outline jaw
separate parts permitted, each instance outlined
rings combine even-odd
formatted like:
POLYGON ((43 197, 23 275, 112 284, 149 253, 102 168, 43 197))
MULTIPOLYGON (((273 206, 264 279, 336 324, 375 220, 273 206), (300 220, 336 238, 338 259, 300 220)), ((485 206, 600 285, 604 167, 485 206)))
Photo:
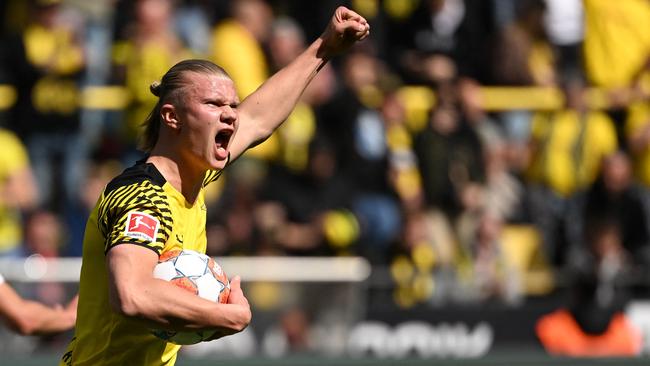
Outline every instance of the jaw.
POLYGON ((215 143, 211 152, 209 161, 211 169, 220 169, 224 168, 228 160, 229 150, 219 147, 215 143))

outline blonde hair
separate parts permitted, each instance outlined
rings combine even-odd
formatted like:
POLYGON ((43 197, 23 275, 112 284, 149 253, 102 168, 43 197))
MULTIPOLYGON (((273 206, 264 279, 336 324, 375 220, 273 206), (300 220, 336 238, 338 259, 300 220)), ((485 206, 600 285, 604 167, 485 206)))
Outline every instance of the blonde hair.
POLYGON ((158 101, 143 123, 144 131, 140 141, 140 148, 146 152, 150 152, 154 147, 158 139, 162 122, 160 113, 162 105, 167 102, 178 105, 182 102, 184 95, 184 87, 189 84, 185 77, 186 73, 191 72, 205 74, 213 74, 230 78, 224 69, 208 60, 194 59, 188 59, 180 62, 171 67, 165 74, 160 81, 154 81, 149 87, 152 94, 159 98, 158 101))

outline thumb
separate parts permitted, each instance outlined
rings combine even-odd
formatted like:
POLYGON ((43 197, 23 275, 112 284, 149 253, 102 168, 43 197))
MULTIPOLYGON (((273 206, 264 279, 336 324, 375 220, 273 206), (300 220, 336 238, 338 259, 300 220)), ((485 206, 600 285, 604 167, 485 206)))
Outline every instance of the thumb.
POLYGON ((231 291, 235 290, 236 289, 240 289, 241 287, 241 279, 239 275, 235 275, 237 276, 232 277, 230 281, 230 287, 231 291))

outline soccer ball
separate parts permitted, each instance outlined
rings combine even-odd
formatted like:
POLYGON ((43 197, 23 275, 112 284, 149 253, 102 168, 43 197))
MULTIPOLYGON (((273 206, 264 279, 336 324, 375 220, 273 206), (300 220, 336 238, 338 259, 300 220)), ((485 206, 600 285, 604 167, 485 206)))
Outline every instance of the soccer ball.
MULTIPOLYGON (((221 303, 226 303, 230 292, 229 280, 218 263, 208 256, 192 250, 174 250, 163 253, 159 258, 159 262, 154 269, 154 277, 168 281, 205 299, 221 303)), ((151 330, 152 334, 159 338, 175 344, 184 345, 195 344, 212 337, 217 330, 210 330, 183 332, 164 330, 151 330)))

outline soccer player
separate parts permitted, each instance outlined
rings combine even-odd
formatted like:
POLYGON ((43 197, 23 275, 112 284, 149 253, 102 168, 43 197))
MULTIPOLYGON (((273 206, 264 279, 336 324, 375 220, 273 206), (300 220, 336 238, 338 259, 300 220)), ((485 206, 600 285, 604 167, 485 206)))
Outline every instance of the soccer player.
POLYGON ((220 329, 222 336, 242 331, 251 321, 251 310, 240 286, 240 277, 231 278, 231 290, 227 304, 220 304, 201 299, 165 281, 153 278, 152 273, 160 254, 169 250, 182 248, 206 252, 204 186, 218 178, 225 166, 250 147, 264 140, 287 118, 306 86, 329 59, 369 35, 369 26, 365 19, 345 7, 339 7, 321 36, 291 63, 274 75, 257 90, 240 103, 233 83, 224 70, 209 61, 187 60, 176 64, 163 77, 160 83, 153 83, 149 89, 160 99, 146 122, 143 147, 150 155, 114 179, 107 185, 88 221, 84 242, 78 313, 75 335, 62 358, 61 365, 173 365, 180 347, 151 335, 150 328, 187 331, 198 329, 220 329))
POLYGON ((11 329, 22 335, 31 335, 57 333, 70 329, 74 326, 76 318, 77 296, 65 307, 58 306, 49 307, 41 303, 22 298, 10 285, 5 282, 4 277, 0 274, 0 316, 11 329))

